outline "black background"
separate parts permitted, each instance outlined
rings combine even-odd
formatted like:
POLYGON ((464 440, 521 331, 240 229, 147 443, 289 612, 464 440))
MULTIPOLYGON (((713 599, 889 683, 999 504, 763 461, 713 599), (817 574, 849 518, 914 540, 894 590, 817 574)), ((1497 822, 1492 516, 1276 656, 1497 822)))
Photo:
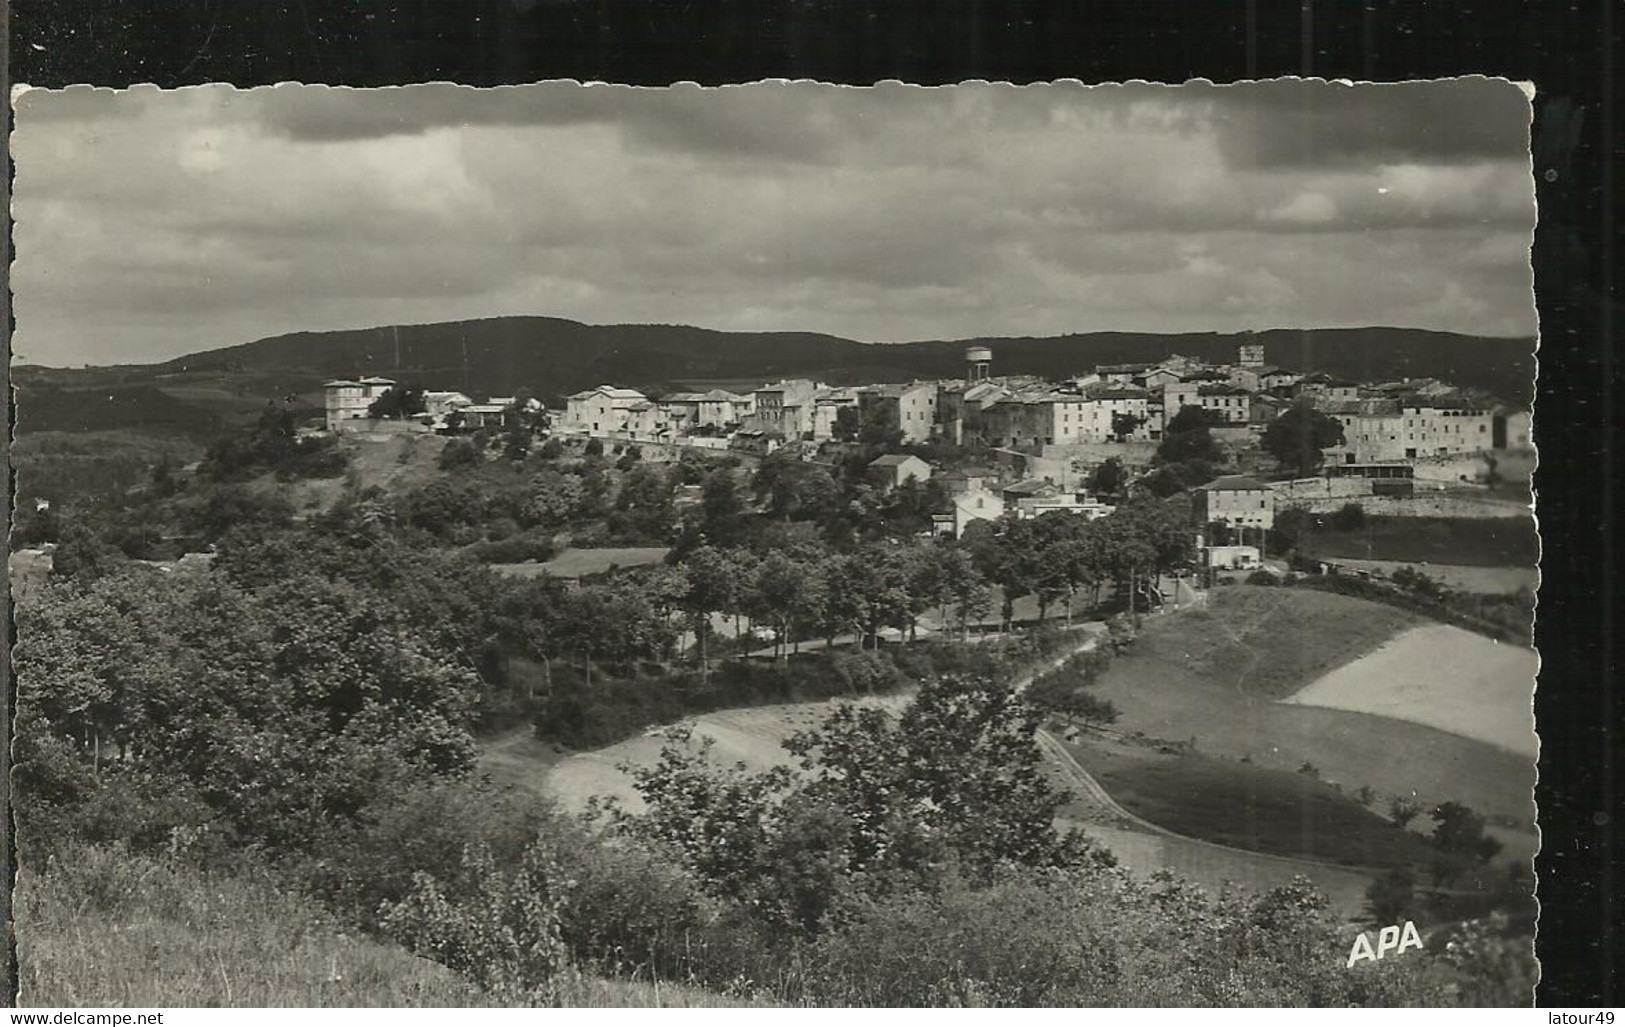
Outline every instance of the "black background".
POLYGON ((1535 430, 1542 460, 1536 478, 1544 550, 1537 637, 1543 661, 1536 708, 1543 745, 1538 793, 1545 846, 1537 864, 1543 908, 1538 945, 1544 970, 1538 999, 1543 1006, 1612 1005, 1617 952, 1617 798, 1614 736, 1620 728, 1614 634, 1620 563, 1614 540, 1619 458, 1614 443, 1620 307, 1613 300, 1616 178, 1618 1, 1500 3, 1315 0, 1279 4, 1209 0, 1055 4, 890 0, 740 0, 634 3, 629 0, 429 0, 322 4, 316 0, 12 0, 10 81, 35 85, 232 82, 244 86, 290 81, 377 86, 439 79, 477 85, 569 78, 651 84, 688 80, 710 85, 776 76, 862 84, 890 78, 930 84, 973 79, 1025 82, 1074 77, 1083 81, 1235 79, 1295 75, 1391 81, 1480 72, 1534 82, 1538 87, 1533 142, 1539 216, 1534 255, 1541 335, 1535 430))

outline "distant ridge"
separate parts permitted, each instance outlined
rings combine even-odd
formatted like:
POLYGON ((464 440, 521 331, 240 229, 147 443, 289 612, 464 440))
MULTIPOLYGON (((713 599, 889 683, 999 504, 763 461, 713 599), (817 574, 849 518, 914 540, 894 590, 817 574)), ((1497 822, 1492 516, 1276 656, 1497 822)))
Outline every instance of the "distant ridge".
MULTIPOLYGON (((993 337, 878 344, 807 332, 728 332, 683 325, 632 324, 590 325, 560 317, 526 316, 286 334, 153 364, 71 370, 24 366, 12 369, 22 395, 19 430, 42 430, 29 417, 28 390, 41 388, 121 390, 153 387, 182 403, 210 387, 240 398, 245 409, 294 393, 314 404, 323 379, 378 373, 427 387, 456 389, 476 395, 508 394, 525 385, 553 404, 572 392, 609 382, 658 391, 680 383, 764 380, 785 376, 814 376, 836 384, 958 375, 968 345, 992 348, 995 374, 1029 374, 1058 378, 1087 372, 1099 363, 1151 361, 1176 353, 1216 362, 1233 360, 1242 342, 1263 343, 1268 363, 1366 380, 1432 376, 1490 392, 1512 403, 1528 404, 1533 394, 1534 340, 1385 327, 1284 329, 1247 333, 1190 333, 1090 332, 1048 337, 993 337)), ((74 415, 57 409, 44 419, 61 429, 74 415)), ((131 409, 140 428, 138 404, 112 404, 117 410, 131 409)))

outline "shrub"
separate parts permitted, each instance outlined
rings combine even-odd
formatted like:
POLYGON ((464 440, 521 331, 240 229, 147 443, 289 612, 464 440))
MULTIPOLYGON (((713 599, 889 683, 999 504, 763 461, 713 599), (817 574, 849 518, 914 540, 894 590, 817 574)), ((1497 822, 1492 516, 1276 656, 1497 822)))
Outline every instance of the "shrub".
POLYGON ((573 884, 561 909, 561 935, 578 964, 604 974, 627 975, 649 974, 667 978, 686 977, 691 969, 690 948, 717 919, 719 910, 671 855, 652 849, 583 837, 574 845, 560 848, 560 865, 573 884))
POLYGON ((557 551, 551 535, 537 531, 530 531, 501 539, 474 543, 468 549, 469 554, 482 563, 521 563, 532 562, 541 563, 551 559, 557 551))
POLYGON ((379 929, 381 910, 388 904, 402 902, 413 889, 414 875, 424 873, 443 883, 457 880, 464 871, 465 847, 476 844, 503 866, 518 862, 528 844, 543 830, 556 830, 554 814, 548 805, 521 792, 499 792, 493 786, 472 782, 450 782, 402 791, 369 808, 367 824, 335 830, 298 871, 308 890, 347 919, 369 929, 379 929))
POLYGON ((1264 586, 1275 586, 1281 581, 1272 571, 1265 569, 1259 569, 1250 573, 1245 580, 1246 584, 1264 586))
POLYGON ((1366 517, 1362 505, 1351 502, 1344 504, 1329 517, 1329 526, 1333 531, 1342 532, 1349 532, 1361 530, 1366 526, 1366 517))
POLYGON ((483 461, 483 447, 477 440, 466 438, 454 438, 445 445, 438 459, 438 464, 441 470, 446 471, 478 465, 483 461))
POLYGON ((570 967, 561 929, 561 911, 569 888, 548 844, 540 839, 528 847, 512 875, 501 869, 487 848, 474 843, 465 850, 461 881, 451 885, 423 872, 415 875, 412 890, 401 902, 386 905, 382 919, 385 930, 413 952, 446 966, 499 998, 548 997, 570 967))
POLYGON ((1412 797, 1402 796, 1395 796, 1389 802, 1389 818, 1397 827, 1404 828, 1422 812, 1423 807, 1421 803, 1412 797))

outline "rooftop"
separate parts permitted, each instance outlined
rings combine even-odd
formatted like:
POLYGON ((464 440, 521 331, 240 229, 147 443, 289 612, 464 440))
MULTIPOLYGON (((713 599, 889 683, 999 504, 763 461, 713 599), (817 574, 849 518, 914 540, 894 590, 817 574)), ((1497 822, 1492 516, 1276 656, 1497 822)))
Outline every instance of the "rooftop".
POLYGON ((910 460, 926 462, 911 454, 885 454, 872 461, 868 466, 873 467, 897 467, 910 460))
POLYGON ((1265 483, 1251 477, 1240 475, 1230 475, 1217 478, 1199 487, 1196 491, 1268 491, 1271 487, 1265 483))

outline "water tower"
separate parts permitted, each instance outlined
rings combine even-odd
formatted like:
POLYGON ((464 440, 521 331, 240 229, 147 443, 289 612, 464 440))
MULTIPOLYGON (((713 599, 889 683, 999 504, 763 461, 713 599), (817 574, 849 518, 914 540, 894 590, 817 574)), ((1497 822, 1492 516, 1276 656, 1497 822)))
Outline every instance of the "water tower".
POLYGON ((991 349, 984 347, 972 347, 966 350, 967 372, 967 383, 974 383, 989 380, 992 357, 991 349))

